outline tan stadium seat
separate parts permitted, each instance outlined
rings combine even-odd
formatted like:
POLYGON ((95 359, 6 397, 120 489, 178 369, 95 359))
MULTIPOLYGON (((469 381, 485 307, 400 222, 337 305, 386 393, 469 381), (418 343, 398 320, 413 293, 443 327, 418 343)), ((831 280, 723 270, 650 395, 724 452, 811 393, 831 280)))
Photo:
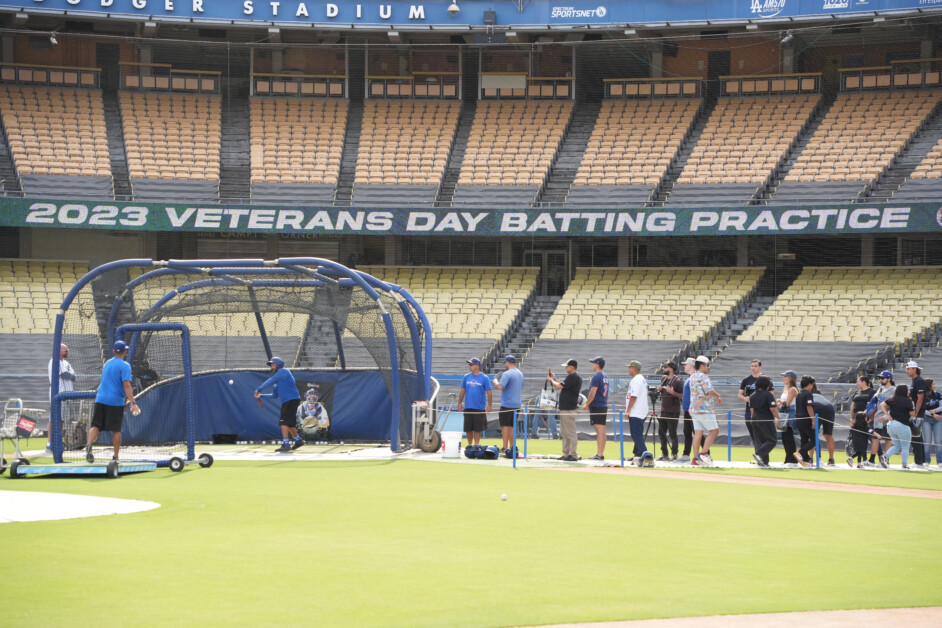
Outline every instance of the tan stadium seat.
POLYGON ((518 102, 482 102, 478 104, 468 142, 458 184, 463 185, 499 185, 526 186, 541 185, 563 136, 572 112, 572 102, 518 102))
POLYGON ((76 176, 111 176, 110 163, 101 91, 92 89, 66 89, 4 85, 0 89, 0 112, 8 138, 14 163, 21 174, 56 174, 76 176))
POLYGON ((121 93, 120 100, 129 173, 139 174, 139 178, 188 180, 197 179, 218 180, 221 122, 221 99, 215 96, 163 93, 121 93))
POLYGON ((336 184, 339 173, 343 142, 347 119, 347 102, 342 100, 273 98, 257 98, 251 99, 251 150, 252 180, 256 182, 330 184, 336 184))
POLYGON ((888 92, 854 93, 839 95, 809 142, 786 177, 785 181, 801 181, 810 175, 815 175, 815 181, 870 181, 879 177, 911 139, 942 98, 942 92, 927 90, 888 92))
POLYGON ((584 157, 574 180, 574 185, 656 185, 663 176, 695 116, 701 101, 690 99, 605 101, 587 145, 584 157))

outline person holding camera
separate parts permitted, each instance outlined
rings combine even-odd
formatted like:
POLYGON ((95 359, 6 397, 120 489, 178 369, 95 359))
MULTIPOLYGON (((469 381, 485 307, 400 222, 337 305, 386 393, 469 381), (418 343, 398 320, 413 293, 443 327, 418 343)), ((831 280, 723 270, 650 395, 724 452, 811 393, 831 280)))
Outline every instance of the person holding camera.
POLYGON ((658 461, 673 461, 677 459, 678 449, 678 436, 677 432, 680 415, 684 384, 682 380, 676 375, 677 365, 673 362, 669 362, 662 368, 662 380, 656 391, 661 395, 661 412, 658 423, 658 431, 662 454, 658 461), (670 452, 668 452, 668 438, 670 442, 670 452))
POLYGON ((559 382, 551 371, 546 378, 559 392, 559 400, 558 405, 560 417, 563 455, 560 459, 564 461, 578 461, 577 446, 576 418, 579 407, 579 397, 582 385, 582 379, 577 372, 578 362, 574 359, 570 359, 564 365, 567 375, 564 381, 559 382))
POLYGON ((751 420, 751 410, 750 399, 752 395, 756 390, 756 382, 758 378, 762 376, 762 362, 758 359, 753 359, 750 364, 750 375, 741 381, 738 397, 741 401, 745 402, 744 418, 747 431, 751 440, 756 440, 753 431, 754 426, 751 420))
POLYGON ((597 448, 597 454, 591 459, 598 460, 604 460, 604 453, 607 437, 606 431, 607 419, 607 401, 609 389, 609 381, 607 376, 603 371, 606 361, 601 357, 596 357, 590 360, 594 373, 590 383, 590 388, 586 404, 589 410, 591 424, 596 432, 597 448))

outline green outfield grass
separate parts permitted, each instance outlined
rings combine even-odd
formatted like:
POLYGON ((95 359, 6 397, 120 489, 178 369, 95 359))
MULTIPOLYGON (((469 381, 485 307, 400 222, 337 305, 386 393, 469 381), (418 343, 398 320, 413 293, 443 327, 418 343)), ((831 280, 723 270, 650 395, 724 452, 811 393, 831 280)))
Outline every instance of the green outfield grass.
MULTIPOLYGON (((0 554, 8 570, 0 595, 5 625, 89 624, 138 626, 185 622, 219 625, 493 626, 754 612, 938 605, 937 561, 942 552, 942 536, 927 533, 942 514, 941 500, 811 491, 790 488, 717 484, 646 476, 642 473, 593 474, 499 467, 487 464, 439 464, 401 460, 373 462, 217 462, 212 469, 189 468, 178 475, 165 470, 116 480, 67 478, 0 479, 0 490, 48 491, 151 500, 163 504, 156 510, 128 515, 3 525, 0 554), (868 574, 879 574, 880 586, 867 586, 868 574)), ((884 476, 908 483, 913 473, 839 474, 884 476)), ((810 477, 817 473, 795 470, 787 476, 810 477)))

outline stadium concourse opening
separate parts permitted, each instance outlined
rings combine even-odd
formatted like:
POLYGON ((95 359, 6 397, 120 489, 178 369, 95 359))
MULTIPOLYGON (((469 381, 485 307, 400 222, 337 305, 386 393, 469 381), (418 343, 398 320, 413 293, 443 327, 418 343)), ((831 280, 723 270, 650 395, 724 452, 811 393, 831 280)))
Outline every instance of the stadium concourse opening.
POLYGON ((83 434, 89 425, 91 402, 113 342, 123 339, 129 347, 127 358, 141 414, 125 413, 121 460, 194 461, 194 442, 214 441, 214 434, 233 434, 240 440, 278 440, 277 408, 256 404, 252 393, 271 375, 265 363, 278 355, 295 376, 300 397, 317 403, 325 417, 333 416, 330 428, 334 438, 355 441, 389 441, 394 452, 412 447, 412 403, 430 398, 431 329, 420 304, 404 289, 328 260, 312 258, 285 258, 277 260, 127 260, 105 263, 80 278, 64 297, 53 330, 54 359, 59 361, 61 344, 70 346, 73 369, 82 375, 68 391, 61 391, 58 378, 52 378, 51 441, 56 463, 85 457, 83 434))

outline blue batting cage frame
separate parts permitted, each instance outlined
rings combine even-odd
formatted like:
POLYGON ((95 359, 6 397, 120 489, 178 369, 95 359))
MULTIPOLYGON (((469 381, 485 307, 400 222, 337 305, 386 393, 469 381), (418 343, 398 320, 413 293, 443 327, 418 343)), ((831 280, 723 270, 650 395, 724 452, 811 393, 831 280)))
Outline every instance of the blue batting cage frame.
MULTIPOLYGON (((342 287, 358 287, 378 305, 386 332, 389 355, 391 386, 390 441, 392 451, 400 451, 400 383, 397 342, 392 317, 381 301, 380 294, 399 295, 397 302, 409 327, 422 397, 427 401, 431 395, 432 336, 430 323, 419 302, 402 287, 326 259, 302 257, 271 260, 252 259, 218 260, 179 260, 127 259, 104 264, 92 270, 77 281, 64 298, 56 314, 51 355, 54 364, 58 361, 66 314, 83 288, 99 277, 112 270, 138 268, 145 271, 138 277, 126 283, 126 289, 131 290, 149 281, 170 275, 206 274, 207 279, 178 286, 163 296, 142 317, 142 322, 116 327, 122 296, 116 297, 109 315, 105 343, 107 347, 124 332, 134 332, 134 342, 141 331, 157 331, 162 327, 185 333, 186 360, 190 359, 188 349, 189 330, 182 324, 153 324, 146 321, 161 306, 187 291, 211 285, 249 285, 275 287, 282 285, 308 285, 313 288, 335 282, 342 287), (251 281, 253 275, 283 275, 286 279, 251 281), (422 335, 416 324, 416 318, 422 326, 422 335), (306 276, 305 281, 296 281, 298 276, 306 276)), ((65 400, 94 398, 96 393, 87 391, 59 392, 59 378, 50 378, 50 430, 54 461, 62 463, 63 450, 60 403, 65 400)), ((255 312, 259 333, 269 359, 273 356, 261 313, 255 312)), ((341 370, 346 369, 340 325, 334 322, 334 334, 341 370)), ((192 421, 192 390, 188 388, 188 410, 192 421)))

